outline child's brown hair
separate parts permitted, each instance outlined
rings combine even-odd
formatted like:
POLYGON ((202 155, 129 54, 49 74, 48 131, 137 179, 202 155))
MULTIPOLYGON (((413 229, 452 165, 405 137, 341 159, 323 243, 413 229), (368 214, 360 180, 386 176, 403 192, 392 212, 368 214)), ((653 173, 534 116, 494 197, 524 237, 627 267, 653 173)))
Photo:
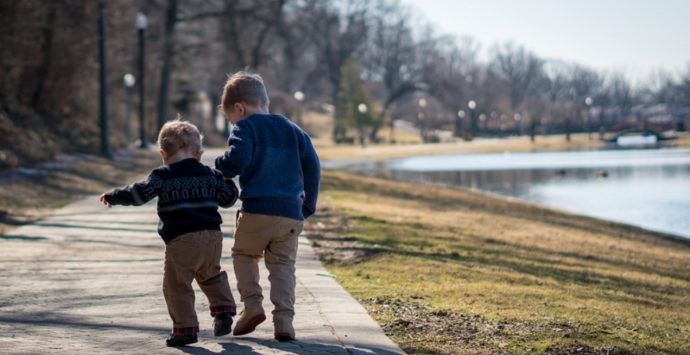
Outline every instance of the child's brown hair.
POLYGON ((163 125, 158 136, 158 147, 171 156, 177 153, 178 151, 183 150, 191 154, 196 155, 200 153, 202 149, 202 143, 203 137, 197 127, 193 124, 187 121, 184 121, 179 118, 173 121, 169 121, 163 125))
POLYGON ((239 71, 229 77, 224 87, 221 102, 220 109, 225 113, 231 112, 234 104, 240 102, 245 102, 252 105, 263 106, 269 106, 269 100, 267 91, 262 78, 260 75, 244 71, 239 71))

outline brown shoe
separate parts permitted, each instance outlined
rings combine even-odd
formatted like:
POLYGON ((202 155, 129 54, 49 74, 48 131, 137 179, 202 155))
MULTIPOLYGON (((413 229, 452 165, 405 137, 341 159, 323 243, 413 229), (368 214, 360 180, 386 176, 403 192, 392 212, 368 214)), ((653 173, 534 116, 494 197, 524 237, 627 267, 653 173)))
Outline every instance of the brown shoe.
POLYGON ((233 335, 238 336, 248 334, 254 331, 258 325, 265 321, 266 317, 264 312, 262 308, 256 309, 251 309, 245 308, 240 314, 240 316, 233 331, 233 335))
POLYGON ((291 319, 274 319, 274 338, 277 340, 282 342, 295 340, 295 331, 293 327, 291 319))

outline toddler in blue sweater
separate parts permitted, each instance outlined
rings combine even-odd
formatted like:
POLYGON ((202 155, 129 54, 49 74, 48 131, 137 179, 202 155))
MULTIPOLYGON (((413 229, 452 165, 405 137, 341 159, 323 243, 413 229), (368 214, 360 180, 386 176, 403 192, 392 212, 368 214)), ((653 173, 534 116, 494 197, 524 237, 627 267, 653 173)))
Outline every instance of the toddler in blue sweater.
POLYGON ((224 87, 221 106, 223 113, 234 126, 228 141, 229 149, 215 161, 215 166, 228 179, 239 175, 241 208, 237 215, 235 241, 232 251, 234 268, 244 309, 233 331, 234 336, 252 333, 266 318, 262 304, 263 296, 259 281, 258 260, 264 256, 271 286, 270 299, 274 306, 273 312, 274 336, 279 341, 295 340, 295 331, 293 326, 295 294, 295 265, 299 235, 302 230, 304 220, 315 212, 320 180, 320 163, 309 136, 298 126, 283 116, 268 113, 269 99, 262 79, 259 75, 245 72, 238 72, 231 76, 224 87))

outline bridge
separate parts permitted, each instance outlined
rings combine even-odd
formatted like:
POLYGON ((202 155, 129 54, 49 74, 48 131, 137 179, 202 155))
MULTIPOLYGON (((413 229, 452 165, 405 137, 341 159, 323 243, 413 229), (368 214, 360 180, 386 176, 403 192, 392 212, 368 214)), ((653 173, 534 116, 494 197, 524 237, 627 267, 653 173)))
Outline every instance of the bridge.
POLYGON ((645 129, 631 128, 625 130, 619 131, 609 138, 603 138, 602 140, 608 143, 623 147, 628 146, 655 146, 660 144, 660 142, 676 139, 676 137, 668 137, 659 132, 652 129, 645 129))

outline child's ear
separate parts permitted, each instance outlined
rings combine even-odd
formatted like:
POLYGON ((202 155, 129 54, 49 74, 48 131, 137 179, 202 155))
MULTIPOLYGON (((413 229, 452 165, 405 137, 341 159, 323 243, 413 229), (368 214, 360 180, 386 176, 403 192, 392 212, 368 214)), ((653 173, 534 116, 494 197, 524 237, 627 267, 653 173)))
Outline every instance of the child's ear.
POLYGON ((162 156, 164 160, 167 160, 168 156, 168 155, 163 149, 159 149, 159 152, 161 156, 162 156))
POLYGON ((199 150, 195 157, 197 160, 201 160, 202 155, 204 152, 203 150, 199 150))
POLYGON ((237 112, 240 116, 244 116, 245 112, 245 108, 243 104, 238 102, 237 102, 233 104, 235 112, 237 112))

